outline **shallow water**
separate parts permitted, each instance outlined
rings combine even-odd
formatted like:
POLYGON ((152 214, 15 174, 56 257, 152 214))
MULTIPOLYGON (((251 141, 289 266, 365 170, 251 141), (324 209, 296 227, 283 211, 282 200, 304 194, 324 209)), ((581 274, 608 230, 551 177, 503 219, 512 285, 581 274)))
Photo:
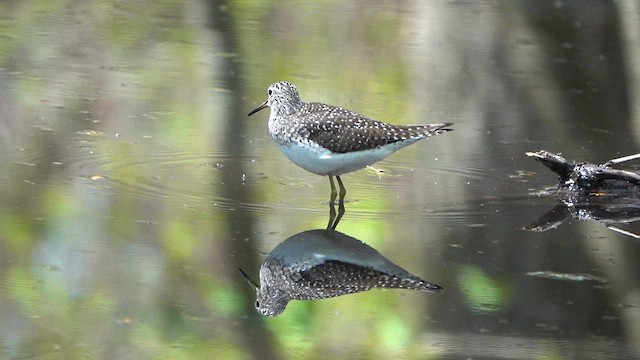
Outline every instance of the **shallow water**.
MULTIPOLYGON (((633 0, 611 3, 531 2, 328 2, 301 4, 198 2, 79 3, 20 1, 0 4, 0 358, 87 358, 258 358, 609 359, 636 358, 640 352, 640 286, 639 271, 640 242, 632 236, 606 227, 604 222, 567 218, 539 233, 525 230, 561 203, 556 193, 557 176, 524 153, 545 149, 573 160, 598 163, 640 151, 640 60, 638 5, 633 0), (241 266, 253 279, 268 253, 291 235, 328 225, 328 179, 299 170, 280 153, 267 132, 268 109, 248 118, 245 114, 266 99, 266 86, 281 79, 296 83, 303 99, 330 103, 393 123, 454 122, 454 131, 415 144, 368 168, 342 176, 347 190, 346 213, 336 229, 365 243, 410 272, 447 289, 435 294, 398 290, 376 290, 318 301, 292 301, 280 317, 265 318, 254 311, 255 294, 236 269, 241 266)), ((640 234, 640 223, 633 218, 612 225, 629 233, 640 234)), ((640 169, 640 161, 618 164, 618 168, 640 169)))

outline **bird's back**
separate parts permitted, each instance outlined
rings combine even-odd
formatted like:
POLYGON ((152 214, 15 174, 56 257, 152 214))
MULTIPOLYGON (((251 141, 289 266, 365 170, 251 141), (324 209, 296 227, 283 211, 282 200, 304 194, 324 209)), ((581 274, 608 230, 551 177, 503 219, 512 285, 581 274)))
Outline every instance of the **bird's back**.
POLYGON ((300 126, 298 132, 300 136, 314 142, 333 153, 344 153, 374 149, 394 143, 408 141, 407 145, 420 139, 452 130, 447 128, 452 123, 413 125, 396 125, 372 119, 342 108, 320 103, 305 103, 298 111, 289 116, 298 120, 300 126))

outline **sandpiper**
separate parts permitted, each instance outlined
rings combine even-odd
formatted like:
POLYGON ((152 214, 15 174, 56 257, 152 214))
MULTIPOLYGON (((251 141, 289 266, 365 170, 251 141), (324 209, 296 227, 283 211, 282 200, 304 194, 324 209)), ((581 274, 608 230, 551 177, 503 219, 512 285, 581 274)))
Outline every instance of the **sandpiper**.
POLYGON ((452 123, 412 125, 395 125, 375 120, 342 108, 321 103, 302 101, 296 87, 288 82, 282 81, 270 85, 268 89, 268 99, 262 104, 248 114, 249 116, 269 106, 271 110, 268 125, 270 134, 282 152, 295 164, 310 172, 329 177, 331 188, 331 204, 335 201, 337 193, 333 178, 336 177, 340 188, 340 203, 344 201, 346 190, 339 175, 360 169, 379 161, 398 150, 425 138, 452 130, 448 128, 452 123))

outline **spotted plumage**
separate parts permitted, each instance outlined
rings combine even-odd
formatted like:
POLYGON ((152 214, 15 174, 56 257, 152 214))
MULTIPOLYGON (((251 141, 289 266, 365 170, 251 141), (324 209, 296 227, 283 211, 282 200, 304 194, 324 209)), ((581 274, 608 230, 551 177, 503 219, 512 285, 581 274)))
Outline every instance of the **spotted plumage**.
POLYGON ((375 120, 345 109, 321 103, 302 101, 295 86, 288 82, 283 81, 268 86, 268 100, 248 114, 251 115, 268 106, 271 107, 269 122, 269 133, 285 155, 295 164, 312 173, 329 176, 332 187, 332 201, 336 194, 332 176, 338 177, 341 193, 341 201, 346 192, 339 177, 343 174, 363 168, 383 159, 392 153, 417 141, 428 137, 450 131, 449 127, 453 123, 414 125, 395 125, 375 120))
POLYGON ((261 313, 268 316, 276 316, 283 312, 290 300, 317 300, 365 291, 375 288, 407 289, 429 292, 440 292, 442 287, 421 279, 390 261, 374 249, 359 240, 334 230, 310 230, 295 235, 286 240, 271 251, 260 268, 260 284, 255 283, 243 272, 242 272, 257 294, 256 309, 261 313))

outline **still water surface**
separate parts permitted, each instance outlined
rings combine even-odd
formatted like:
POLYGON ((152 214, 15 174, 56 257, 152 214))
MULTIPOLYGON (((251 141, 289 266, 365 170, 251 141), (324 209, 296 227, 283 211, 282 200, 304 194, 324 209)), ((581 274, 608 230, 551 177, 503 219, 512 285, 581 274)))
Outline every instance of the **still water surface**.
MULTIPOLYGON (((640 14, 637 2, 376 2, 250 3, 240 2, 89 2, 83 3, 22 1, 0 3, 0 357, 11 359, 301 358, 514 359, 616 359, 640 357, 640 242, 631 236, 608 229, 602 222, 569 218, 543 233, 524 230, 561 203, 554 192, 557 176, 524 153, 543 149, 564 154, 567 159, 599 163, 638 151, 640 139, 640 14), (266 86, 281 79, 296 83, 303 99, 331 103, 392 123, 453 122, 455 131, 417 143, 368 168, 342 177, 348 190, 345 215, 337 230, 364 242, 409 272, 446 288, 442 293, 378 290, 312 302, 292 301, 280 317, 266 318, 254 311, 255 294, 237 270, 240 266, 256 279, 261 262, 278 244, 294 234, 327 226, 329 181, 296 167, 279 152, 268 135, 266 111, 248 118, 245 114, 266 99, 266 86)), ((624 219, 614 225, 631 233, 640 234, 640 223, 624 219)), ((619 165, 640 170, 638 161, 619 165)))

